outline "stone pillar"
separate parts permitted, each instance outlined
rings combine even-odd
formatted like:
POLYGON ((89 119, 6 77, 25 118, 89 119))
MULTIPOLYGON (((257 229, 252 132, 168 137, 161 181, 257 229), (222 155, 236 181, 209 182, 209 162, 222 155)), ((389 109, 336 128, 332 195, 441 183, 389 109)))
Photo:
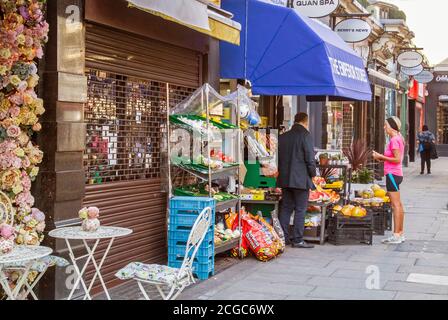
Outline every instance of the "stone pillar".
MULTIPOLYGON (((84 180, 83 155, 85 144, 86 131, 83 116, 83 110, 87 97, 87 79, 85 75, 85 34, 83 20, 83 0, 48 0, 47 15, 47 20, 50 25, 49 41, 46 47, 45 59, 40 67, 42 81, 39 92, 43 99, 47 110, 42 120, 43 129, 38 138, 38 142, 45 155, 38 180, 34 187, 34 193, 36 200, 36 207, 40 208, 47 216, 47 231, 76 221, 78 211, 81 207, 85 184, 84 180)), ((67 296, 66 276, 70 269, 51 268, 40 283, 39 296, 43 299, 60 299, 67 296)), ((65 243, 61 241, 55 241, 47 236, 43 244, 53 248, 56 255, 67 257, 65 243)))

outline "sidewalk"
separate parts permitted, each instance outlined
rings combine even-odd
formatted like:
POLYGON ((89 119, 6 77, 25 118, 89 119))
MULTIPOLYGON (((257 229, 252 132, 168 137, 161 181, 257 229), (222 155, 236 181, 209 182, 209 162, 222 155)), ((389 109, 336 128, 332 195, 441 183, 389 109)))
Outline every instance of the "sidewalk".
MULTIPOLYGON (((400 245, 381 245, 381 237, 375 237, 373 246, 334 246, 329 244, 309 250, 293 249, 289 248, 280 258, 266 263, 258 262, 253 258, 249 258, 217 275, 186 290, 178 299, 191 300, 200 300, 215 299, 232 300, 253 299, 257 300, 296 299, 318 300, 323 299, 439 299, 448 300, 448 185, 448 157, 435 161, 432 176, 420 176, 418 165, 414 164, 405 170, 405 180, 402 186, 402 192, 406 213, 405 229, 407 242, 400 245), (373 289, 367 289, 366 282, 374 284, 376 280, 378 285, 373 289), (424 283, 410 282, 413 278, 424 283)), ((141 299, 136 283, 130 283, 112 291, 114 299, 141 299)))
MULTIPOLYGON (((419 176, 418 163, 405 170, 405 179, 402 190, 406 213, 405 229, 407 242, 401 245, 381 245, 381 237, 375 237, 374 246, 335 246, 331 245, 319 246, 311 250, 289 249, 278 259, 264 264, 251 258, 186 291, 179 299, 226 299, 230 300, 247 299, 421 299, 448 299, 448 185, 448 158, 438 160, 434 163, 433 176, 419 176), (414 283, 407 281, 410 274, 419 274, 441 276, 445 277, 433 279, 440 284, 443 280, 446 285, 438 285, 422 283, 414 283), (368 290, 365 283, 371 273, 366 273, 368 266, 376 266, 379 270, 379 288, 375 290, 368 290)), ((420 276, 426 283, 428 276, 420 276)))

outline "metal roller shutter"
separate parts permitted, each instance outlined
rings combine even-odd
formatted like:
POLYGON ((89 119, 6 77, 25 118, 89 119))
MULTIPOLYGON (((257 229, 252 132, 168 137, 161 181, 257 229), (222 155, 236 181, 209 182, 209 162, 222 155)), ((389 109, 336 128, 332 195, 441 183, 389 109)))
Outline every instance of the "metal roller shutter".
MULTIPOLYGON (((118 269, 133 261, 148 263, 164 263, 166 259, 166 194, 162 192, 161 160, 162 136, 165 127, 167 104, 171 107, 190 95, 201 84, 201 55, 193 51, 97 25, 87 25, 86 42, 86 72, 88 79, 88 102, 85 108, 85 121, 87 125, 86 151, 84 157, 84 165, 86 173, 86 194, 83 206, 99 206, 102 224, 131 228, 135 232, 129 237, 117 239, 102 269, 103 276, 108 288, 120 283, 113 275, 118 269), (166 101, 169 94, 170 101, 166 101)), ((87 270, 87 279, 93 277, 93 267, 87 270)), ((99 246, 98 253, 102 254, 106 248, 104 244, 99 246)), ((97 278, 94 288, 94 292, 101 286, 97 278)))

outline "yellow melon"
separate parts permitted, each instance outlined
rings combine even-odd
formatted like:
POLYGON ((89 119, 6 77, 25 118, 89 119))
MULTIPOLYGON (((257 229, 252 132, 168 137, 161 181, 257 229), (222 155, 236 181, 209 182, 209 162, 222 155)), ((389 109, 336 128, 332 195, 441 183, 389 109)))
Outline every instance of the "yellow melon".
POLYGON ((386 196, 387 192, 384 190, 382 189, 378 189, 374 191, 374 196, 377 198, 384 198, 386 196))

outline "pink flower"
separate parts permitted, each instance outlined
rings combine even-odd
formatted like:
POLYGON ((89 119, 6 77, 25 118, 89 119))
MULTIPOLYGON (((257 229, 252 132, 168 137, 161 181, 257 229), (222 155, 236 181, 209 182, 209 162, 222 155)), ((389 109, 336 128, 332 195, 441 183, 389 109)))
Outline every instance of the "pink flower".
POLYGON ((20 108, 18 107, 13 107, 9 109, 9 110, 11 117, 18 117, 20 113, 20 108))
POLYGON ((10 97, 9 96, 9 101, 14 104, 17 105, 22 105, 23 103, 23 98, 22 94, 18 92, 19 93, 16 93, 10 97))
POLYGON ((22 161, 22 165, 24 169, 25 167, 25 169, 30 167, 31 165, 31 163, 28 157, 25 157, 22 161))
POLYGON ((22 160, 20 158, 16 157, 14 157, 12 161, 12 166, 17 169, 21 169, 22 167, 22 160))
POLYGON ((25 191, 16 196, 15 201, 17 205, 21 208, 25 208, 32 207, 34 204, 35 199, 34 198, 29 191, 25 191))
POLYGON ((4 224, 5 225, 0 226, 0 234, 3 238, 7 240, 11 239, 14 235, 14 228, 8 225, 4 224))
POLYGON ((9 137, 16 138, 20 135, 21 131, 19 127, 14 125, 10 125, 7 130, 7 134, 9 137))
POLYGON ((43 212, 36 208, 32 208, 32 217, 39 222, 44 222, 45 220, 45 214, 43 212))
POLYGON ((38 59, 42 59, 44 54, 42 47, 39 47, 36 51, 36 56, 38 59))
POLYGON ((45 222, 40 222, 36 227, 36 231, 41 233, 44 232, 46 226, 45 222))
POLYGON ((23 218, 23 222, 27 224, 28 223, 33 219, 31 215, 27 215, 23 218))
POLYGON ((23 187, 27 190, 30 190, 31 188, 31 180, 28 175, 24 174, 22 174, 22 178, 21 182, 23 187))
POLYGON ((24 92, 28 87, 28 83, 26 81, 22 81, 17 87, 17 90, 20 92, 24 92))
POLYGON ((89 207, 88 210, 88 215, 89 219, 95 219, 99 217, 99 214, 100 210, 96 207, 89 207))

